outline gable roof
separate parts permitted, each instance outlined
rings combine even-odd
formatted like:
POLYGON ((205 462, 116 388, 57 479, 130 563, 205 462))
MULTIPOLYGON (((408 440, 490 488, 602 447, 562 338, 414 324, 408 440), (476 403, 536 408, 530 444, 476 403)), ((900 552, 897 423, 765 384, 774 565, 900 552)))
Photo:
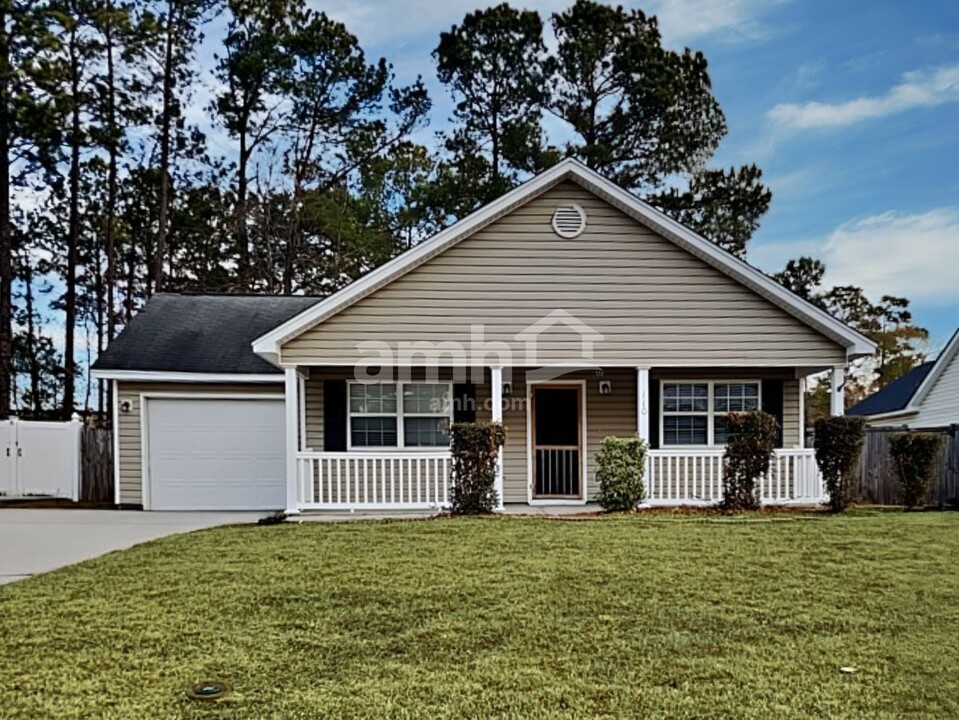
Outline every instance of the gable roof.
POLYGON ((895 380, 847 410, 847 415, 870 416, 896 412, 907 408, 917 389, 936 363, 930 361, 917 366, 901 377, 895 380))
POLYGON ((957 329, 948 343, 935 362, 934 366, 920 385, 916 392, 910 405, 918 408, 922 403, 955 357, 959 351, 959 329, 957 329))
POLYGON ((919 365, 908 373, 865 399, 849 410, 848 414, 873 417, 884 415, 907 415, 919 412, 921 405, 938 380, 959 352, 959 330, 958 328, 936 360, 919 365))
POLYGON ((95 375, 104 379, 126 377, 132 372, 258 375, 282 375, 277 367, 253 353, 251 344, 254 339, 317 303, 317 297, 158 294, 153 296, 96 361, 92 367, 95 375))
POLYGON ((275 363, 281 345, 358 301, 563 181, 571 180, 636 220, 744 285, 845 348, 849 358, 872 354, 876 344, 819 308, 789 291, 767 275, 680 224, 574 159, 566 159, 359 279, 347 287, 267 332, 253 342, 253 351, 275 363))

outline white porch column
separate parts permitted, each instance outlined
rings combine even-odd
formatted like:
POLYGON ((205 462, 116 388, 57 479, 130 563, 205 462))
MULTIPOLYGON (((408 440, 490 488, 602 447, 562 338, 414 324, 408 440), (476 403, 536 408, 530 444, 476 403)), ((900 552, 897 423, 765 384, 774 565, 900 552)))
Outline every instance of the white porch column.
MULTIPOLYGON (((491 418, 494 423, 502 423, 503 417, 503 375, 501 366, 491 366, 491 418)), ((501 446, 498 453, 495 486, 498 500, 497 509, 503 509, 503 450, 501 446)))
POLYGON ((844 397, 845 367, 841 366, 833 367, 831 376, 830 393, 830 416, 840 416, 844 415, 844 397))
POLYGON ((806 420, 805 397, 807 385, 805 376, 798 378, 798 390, 799 416, 798 420, 799 430, 799 440, 798 447, 805 448, 806 438, 806 420))
POLYGON ((637 376, 637 402, 636 406, 637 420, 637 436, 649 446, 650 442, 649 376, 649 372, 650 368, 646 366, 641 366, 636 368, 637 376))
POLYGON ((288 366, 285 370, 285 427, 286 449, 286 514, 299 514, 297 453, 299 449, 299 381, 296 369, 288 366))

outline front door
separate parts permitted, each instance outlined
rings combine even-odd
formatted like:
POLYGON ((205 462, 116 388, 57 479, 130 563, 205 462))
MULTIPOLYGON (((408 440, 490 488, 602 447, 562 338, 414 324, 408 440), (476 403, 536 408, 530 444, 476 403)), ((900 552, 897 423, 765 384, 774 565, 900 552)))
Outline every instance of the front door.
POLYGON ((582 399, 580 385, 545 385, 532 387, 533 435, 532 439, 533 465, 533 499, 582 499, 581 461, 582 457, 581 436, 582 399))

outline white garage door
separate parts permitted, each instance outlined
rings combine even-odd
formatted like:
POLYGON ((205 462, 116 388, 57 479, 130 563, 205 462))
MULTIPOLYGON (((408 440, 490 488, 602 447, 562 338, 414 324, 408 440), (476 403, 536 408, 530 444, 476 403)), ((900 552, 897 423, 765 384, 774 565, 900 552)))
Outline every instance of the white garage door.
POLYGON ((280 509, 285 506, 284 404, 281 400, 179 399, 149 398, 147 404, 149 509, 160 510, 259 510, 280 509))

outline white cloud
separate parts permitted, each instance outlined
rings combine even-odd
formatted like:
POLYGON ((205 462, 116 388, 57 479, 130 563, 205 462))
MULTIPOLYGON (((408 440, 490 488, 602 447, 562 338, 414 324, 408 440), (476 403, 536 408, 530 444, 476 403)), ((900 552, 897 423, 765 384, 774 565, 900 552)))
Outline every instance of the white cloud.
MULTIPOLYGON (((498 0, 478 3, 474 0, 376 0, 330 0, 321 4, 318 0, 310 0, 308 4, 342 22, 366 45, 401 47, 412 41, 417 44, 428 38, 429 46, 415 49, 426 65, 440 32, 461 21, 466 13, 497 4, 498 0)), ((791 0, 652 0, 641 6, 646 12, 658 16, 664 37, 669 44, 678 44, 695 38, 718 33, 741 39, 751 39, 768 36, 770 30, 757 19, 772 7, 791 0)), ((516 6, 537 10, 547 24, 551 13, 564 10, 572 5, 572 0, 528 0, 516 6)))
POLYGON ((823 259, 827 266, 827 282, 831 284, 857 284, 873 295, 890 294, 903 296, 932 305, 944 305, 959 303, 959 284, 956 280, 956 270, 959 266, 959 207, 945 207, 918 214, 901 214, 889 212, 844 224, 830 235, 823 249, 823 259))
POLYGON ((825 287, 849 284, 862 287, 870 297, 877 298, 885 294, 904 296, 915 302, 938 307, 959 305, 959 283, 956 278, 956 270, 959 266, 959 207, 943 207, 920 213, 908 214, 889 212, 844 223, 831 232, 825 239, 759 244, 750 249, 750 261, 768 272, 781 269, 787 260, 802 255, 810 255, 823 261, 827 268, 825 287))
POLYGON ((959 64, 930 70, 906 73, 900 82, 883 95, 862 97, 838 103, 809 102, 802 104, 787 103, 776 105, 767 113, 767 117, 780 127, 795 130, 846 126, 862 121, 886 116, 922 107, 931 107, 959 100, 959 64))
POLYGON ((747 40, 764 39, 770 35, 770 28, 761 22, 760 17, 773 7, 790 0, 655 0, 647 5, 650 14, 654 14, 658 17, 663 35, 668 43, 686 42, 694 38, 718 34, 734 39, 747 40))

